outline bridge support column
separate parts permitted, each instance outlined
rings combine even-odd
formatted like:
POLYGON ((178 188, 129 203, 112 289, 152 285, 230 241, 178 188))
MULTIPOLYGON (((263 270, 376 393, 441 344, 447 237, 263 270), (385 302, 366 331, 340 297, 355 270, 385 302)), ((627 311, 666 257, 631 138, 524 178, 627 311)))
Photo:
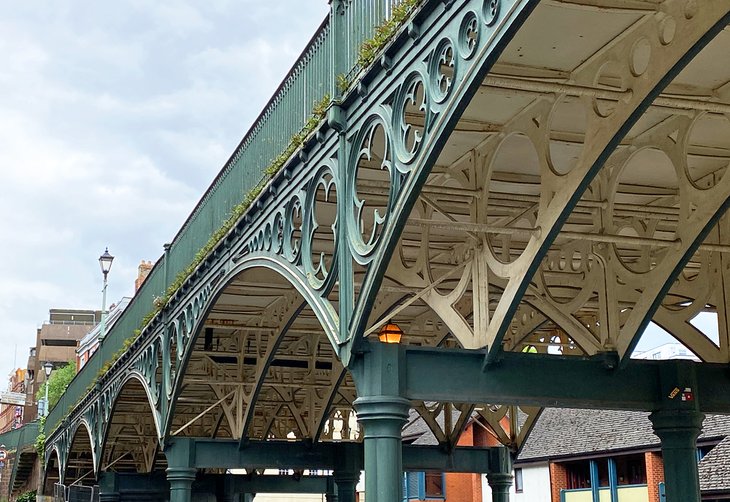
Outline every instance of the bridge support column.
POLYGON ((354 471, 350 472, 346 471, 339 471, 335 470, 333 474, 334 481, 336 488, 336 497, 334 500, 337 502, 356 502, 356 486, 360 476, 359 472, 354 471))
POLYGON ((673 361, 672 365, 668 361, 661 366, 659 375, 660 385, 660 407, 649 416, 655 433, 661 441, 667 502, 697 502, 701 501, 696 449, 696 441, 701 431, 704 416, 700 411, 698 400, 695 394, 698 380, 695 365, 688 361, 673 361))
POLYGON ((704 415, 697 410, 661 410, 651 414, 650 418, 655 434, 660 438, 661 442, 667 502, 697 502, 701 501, 697 460, 696 441, 701 431, 704 415))
POLYGON ((114 472, 101 472, 99 480, 99 502, 117 502, 121 501, 121 494, 119 490, 118 474, 114 472))
POLYGON ((509 491, 512 485, 513 476, 512 473, 512 465, 511 454, 507 448, 494 448, 490 453, 490 468, 487 476, 487 480, 492 492, 492 502, 509 502, 509 491))
POLYGON ((358 422, 364 426, 364 439, 363 439, 366 493, 368 502, 387 502, 400 501, 402 497, 403 478, 401 430, 408 417, 411 402, 401 396, 402 389, 401 360, 404 354, 397 344, 374 343, 357 359, 355 374, 359 397, 354 402, 358 422))
POLYGON ((191 502, 192 494, 192 484, 195 479, 197 470, 194 468, 195 450, 195 441, 188 439, 179 439, 175 438, 165 450, 165 454, 168 462, 167 479, 170 485, 170 502, 191 502))

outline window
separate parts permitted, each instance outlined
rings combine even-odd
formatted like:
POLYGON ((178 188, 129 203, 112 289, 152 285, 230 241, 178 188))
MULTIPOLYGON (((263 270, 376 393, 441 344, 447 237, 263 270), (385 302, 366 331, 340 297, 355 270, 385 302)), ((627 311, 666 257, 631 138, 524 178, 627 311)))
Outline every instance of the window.
POLYGON ((441 500, 445 499, 445 486, 443 473, 437 472, 407 472, 404 477, 404 500, 441 500))
POLYGON ((646 466, 643 454, 636 454, 618 457, 615 457, 616 474, 617 484, 620 486, 631 485, 646 484, 646 466))
POLYGON ((523 492, 523 475, 522 468, 514 468, 514 474, 515 490, 518 494, 519 493, 523 492))
POLYGON ((564 464, 566 469, 567 479, 567 489, 576 489, 591 488, 591 481, 590 464, 588 460, 584 461, 569 462, 564 464))
POLYGON ((444 478, 442 473, 438 472, 426 472, 424 477, 425 493, 426 498, 444 498, 444 478))

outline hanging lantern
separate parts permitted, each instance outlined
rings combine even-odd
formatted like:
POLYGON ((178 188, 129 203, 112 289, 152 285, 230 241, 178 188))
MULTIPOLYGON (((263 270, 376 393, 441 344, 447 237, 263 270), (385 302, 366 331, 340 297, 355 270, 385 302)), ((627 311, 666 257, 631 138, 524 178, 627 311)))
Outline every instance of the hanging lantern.
POLYGON ((378 337, 381 343, 392 343, 399 344, 403 335, 403 332, 398 325, 390 321, 380 329, 378 337))

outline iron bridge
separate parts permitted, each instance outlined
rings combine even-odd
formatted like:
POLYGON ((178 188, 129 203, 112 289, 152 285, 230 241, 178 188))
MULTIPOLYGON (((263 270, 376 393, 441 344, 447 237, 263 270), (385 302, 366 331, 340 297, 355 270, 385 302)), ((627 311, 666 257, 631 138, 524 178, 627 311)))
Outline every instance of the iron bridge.
POLYGON ((125 485, 158 486, 161 499, 183 502, 299 488, 354 502, 354 486, 363 469, 368 502, 401 501, 403 469, 487 473, 494 501, 507 501, 512 459, 543 406, 647 410, 663 446, 668 502, 700 500, 694 446, 705 413, 730 413, 730 218, 725 214, 730 200, 730 2, 723 0, 427 0, 401 5, 397 0, 332 0, 330 14, 160 259, 139 293, 48 417, 45 455, 47 495, 55 485, 100 485, 102 500, 125 500, 125 485), (631 354, 649 322, 662 327, 703 361, 632 361, 631 354), (419 448, 402 444, 402 427, 417 416, 429 426, 439 446, 419 448), (459 447, 460 435, 471 419, 491 427, 498 445, 459 447), (385 45, 369 58, 358 60, 358 49, 387 20, 398 27, 385 45), (399 344, 379 343, 378 333, 388 323, 403 330, 399 344), (322 470, 296 486, 287 472, 322 470), (259 473, 270 468, 290 470, 272 478, 259 473), (246 469, 246 476, 226 473, 233 468, 246 469), (285 151, 286 162, 270 166, 285 151))

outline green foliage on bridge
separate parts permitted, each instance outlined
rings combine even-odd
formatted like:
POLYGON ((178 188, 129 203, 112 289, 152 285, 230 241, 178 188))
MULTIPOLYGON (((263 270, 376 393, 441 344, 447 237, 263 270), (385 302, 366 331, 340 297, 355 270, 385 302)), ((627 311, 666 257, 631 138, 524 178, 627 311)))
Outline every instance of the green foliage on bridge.
POLYGON ((63 394, 66 390, 76 374, 76 363, 70 360, 66 365, 52 372, 47 382, 43 383, 36 394, 36 400, 45 399, 46 386, 48 386, 48 410, 52 409, 58 402, 63 394))

